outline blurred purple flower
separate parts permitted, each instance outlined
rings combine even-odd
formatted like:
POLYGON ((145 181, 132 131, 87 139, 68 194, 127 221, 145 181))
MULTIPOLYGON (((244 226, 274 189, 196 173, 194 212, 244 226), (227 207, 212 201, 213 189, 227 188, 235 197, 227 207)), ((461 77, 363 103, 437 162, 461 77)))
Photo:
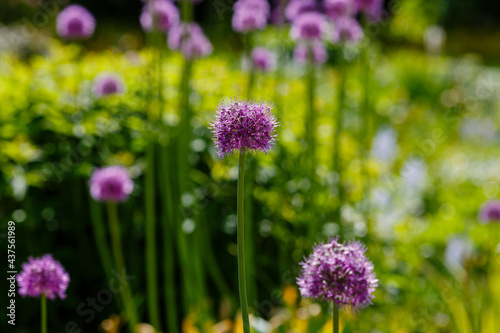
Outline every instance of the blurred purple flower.
POLYGON ((212 44, 204 34, 202 29, 195 23, 183 23, 170 29, 168 36, 168 44, 171 50, 180 50, 186 59, 193 59, 203 57, 211 54, 213 50, 212 44))
POLYGON ((487 202, 482 205, 479 214, 479 220, 483 223, 489 223, 493 222, 496 223, 500 223, 500 200, 494 199, 496 200, 491 200, 487 202))
POLYGON ((314 41, 311 46, 306 43, 299 43, 294 50, 294 54, 293 54, 295 61, 301 64, 307 64, 309 61, 311 56, 310 52, 312 51, 312 58, 315 64, 322 64, 326 62, 328 58, 328 54, 326 49, 323 43, 319 41, 314 41))
POLYGON ((316 1, 314 0, 290 0, 285 10, 285 17, 291 22, 292 22, 299 16, 304 13, 309 12, 317 11, 318 10, 318 6, 316 1))
POLYGON ((328 23, 326 19, 322 14, 315 12, 308 12, 299 15, 294 21, 292 25, 291 32, 291 37, 295 40, 318 40, 322 39, 324 35, 328 28, 328 23))
POLYGON ((327 15, 329 17, 333 20, 336 20, 340 18, 351 16, 354 14, 354 3, 350 0, 324 0, 324 8, 327 15))
POLYGON ((215 118, 210 125, 213 135, 213 141, 218 151, 218 155, 223 158, 237 150, 241 151, 246 150, 261 151, 267 153, 276 142, 276 137, 275 130, 278 124, 276 119, 271 111, 273 107, 269 102, 263 101, 241 101, 234 99, 228 105, 221 103, 217 109, 215 118))
POLYGON ((119 166, 109 166, 111 167, 98 168, 93 174, 89 182, 91 196, 97 201, 104 201, 121 202, 125 201, 133 190, 134 184, 130 177, 128 172, 125 167, 119 166))
POLYGON ((373 293, 378 285, 378 281, 373 271, 373 264, 365 257, 366 247, 359 242, 339 243, 338 237, 330 239, 327 243, 320 244, 315 246, 310 256, 301 263, 302 269, 297 281, 302 297, 310 298, 314 300, 322 300, 328 302, 334 302, 337 307, 342 308, 350 306, 357 310, 365 308, 372 303, 373 293))
POLYGON ((275 68, 276 64, 276 58, 275 54, 271 51, 265 48, 260 47, 254 49, 251 54, 252 62, 254 68, 261 71, 271 71, 275 68))
POLYGON ((92 90, 94 95, 99 98, 105 96, 116 94, 122 94, 125 90, 125 84, 122 78, 116 74, 108 73, 101 74, 95 79, 92 90))
POLYGON ((179 13, 178 9, 171 1, 165 0, 156 0, 152 3, 146 2, 143 8, 142 13, 140 17, 140 22, 144 30, 149 32, 153 30, 153 12, 156 29, 155 30, 166 32, 174 26, 178 25, 179 21, 179 13))
POLYGON ((78 5, 70 5, 59 13, 56 20, 56 29, 59 36, 66 39, 85 39, 91 37, 94 33, 96 22, 91 13, 83 7, 78 5))
POLYGON ((268 18, 270 14, 270 7, 269 3, 265 0, 238 0, 234 5, 234 14, 232 20, 232 25, 234 30, 240 32, 246 32, 263 29, 267 24, 268 18))
POLYGON ((354 2, 356 11, 365 13, 370 20, 374 21, 378 21, 381 19, 383 11, 383 0, 355 0, 354 2))
POLYGON ((70 277, 59 262, 53 259, 52 255, 47 254, 39 258, 30 257, 27 263, 22 264, 22 271, 16 277, 19 288, 19 294, 22 296, 39 297, 43 295, 52 300, 58 296, 59 298, 64 299, 66 296, 65 292, 70 281, 70 277))
POLYGON ((344 17, 336 20, 333 32, 332 39, 332 43, 347 42, 359 42, 363 37, 363 31, 357 20, 349 17, 344 17))

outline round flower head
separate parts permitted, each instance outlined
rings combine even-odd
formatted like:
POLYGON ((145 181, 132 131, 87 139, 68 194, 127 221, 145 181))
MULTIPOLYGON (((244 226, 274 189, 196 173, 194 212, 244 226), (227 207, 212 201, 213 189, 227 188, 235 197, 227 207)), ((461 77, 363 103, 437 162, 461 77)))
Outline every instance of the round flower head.
POLYGON ((65 292, 70 281, 69 275, 58 261, 54 260, 50 253, 39 258, 30 257, 27 263, 22 264, 22 271, 16 277, 19 288, 19 294, 22 296, 39 297, 43 295, 52 300, 56 298, 57 296, 62 299, 66 297, 65 292))
POLYGON ((140 22, 144 30, 149 32, 153 30, 153 21, 155 21, 155 30, 166 32, 172 27, 177 25, 179 22, 179 12, 176 6, 171 2, 167 0, 155 0, 152 4, 146 3, 143 9, 142 13, 140 17, 140 22))
POLYGON ((324 0, 324 6, 326 14, 333 20, 352 15, 354 12, 354 8, 352 0, 324 0))
POLYGON ((58 14, 56 21, 56 29, 59 36, 66 39, 85 39, 91 37, 94 32, 96 23, 92 14, 83 7, 78 5, 70 5, 58 14))
POLYGON ((270 71, 274 69, 276 65, 276 58, 274 53, 265 48, 256 48, 252 51, 251 55, 253 67, 261 71, 270 71))
POLYGON ((377 21, 381 18, 383 10, 383 0, 356 0, 354 1, 355 9, 356 11, 365 13, 367 15, 369 19, 373 21, 377 21))
POLYGON ((320 40, 324 35, 328 27, 328 23, 326 19, 322 14, 315 12, 308 12, 298 16, 294 21, 291 30, 291 37, 295 40, 320 40))
POLYGON ((328 54, 324 45, 322 42, 317 41, 312 43, 312 45, 308 45, 305 43, 299 43, 294 50, 293 57, 294 55, 294 60, 303 65, 308 63, 310 59, 312 51, 312 59, 315 64, 321 64, 325 63, 328 58, 328 54))
POLYGON ((189 24, 183 24, 173 27, 168 34, 168 44, 171 49, 181 51, 185 58, 190 59, 199 58, 211 54, 213 50, 212 44, 209 41, 204 34, 202 29, 195 23, 191 23, 189 24))
POLYGON ((97 169, 93 174, 89 182, 91 196, 97 201, 106 201, 121 202, 125 201, 133 190, 134 184, 125 168, 121 166, 111 166, 108 167, 97 169))
POLYGON ((330 302, 334 302, 337 307, 342 308, 351 307, 356 310, 363 309, 372 303, 373 293, 378 285, 378 281, 373 271, 373 264, 365 257, 366 248, 360 242, 339 243, 338 237, 330 239, 328 243, 320 244, 315 246, 311 255, 300 264, 302 267, 301 274, 297 280, 300 292, 303 297, 330 302))
POLYGON ((270 7, 268 2, 264 0, 240 0, 235 3, 234 8, 234 14, 232 20, 232 25, 234 30, 240 32, 246 32, 263 29, 267 25, 267 21, 270 14, 270 7))
POLYGON ((336 43, 343 42, 359 42, 363 37, 363 31, 359 24, 355 19, 348 17, 339 18, 335 23, 333 34, 332 42, 336 43))
POLYGON ((223 158, 237 150, 241 151, 246 150, 262 151, 266 153, 272 148, 276 141, 275 129, 278 125, 277 121, 270 109, 274 108, 269 102, 261 101, 258 102, 233 100, 227 105, 221 103, 218 107, 215 119, 211 122, 211 128, 215 145, 218 150, 218 155, 223 158))
POLYGON ((491 200, 482 205, 479 215, 479 220, 484 223, 489 223, 493 222, 496 223, 500 223, 500 200, 491 200))
POLYGON ((296 18, 302 14, 308 12, 315 11, 319 8, 315 0, 291 0, 288 4, 285 10, 285 17, 291 22, 293 22, 296 18))
POLYGON ((109 73, 110 74, 102 74, 97 77, 94 82, 92 90, 94 95, 99 98, 105 96, 116 94, 122 94, 125 90, 125 85, 123 79, 117 75, 109 73))

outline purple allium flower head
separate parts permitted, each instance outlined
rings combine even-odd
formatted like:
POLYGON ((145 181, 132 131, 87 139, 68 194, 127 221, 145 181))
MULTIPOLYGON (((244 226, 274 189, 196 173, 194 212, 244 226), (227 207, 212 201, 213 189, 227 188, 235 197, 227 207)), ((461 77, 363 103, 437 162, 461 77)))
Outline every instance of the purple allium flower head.
POLYGON ((312 58, 315 64, 322 64, 326 62, 328 58, 328 54, 326 49, 323 43, 319 41, 314 41, 311 46, 306 43, 302 43, 298 44, 294 50, 293 57, 294 55, 294 60, 301 64, 306 64, 309 62, 311 54, 310 53, 312 50, 312 58))
POLYGON ((359 42, 363 37, 363 31, 357 20, 349 17, 343 17, 335 21, 335 25, 332 37, 332 42, 336 43, 343 42, 359 42))
POLYGON ((161 31, 166 32, 171 28, 179 23, 179 13, 178 9, 171 1, 165 0, 156 0, 151 4, 148 2, 145 3, 142 13, 140 17, 140 22, 144 30, 149 32, 153 30, 153 19, 154 17, 156 29, 161 31), (155 15, 153 18, 153 12, 155 15))
POLYGON ((30 257, 27 263, 22 264, 22 271, 16 277, 19 288, 19 294, 22 296, 39 297, 43 295, 52 300, 56 298, 57 296, 62 299, 66 297, 65 292, 70 281, 70 277, 61 264, 53 258, 49 253, 39 258, 30 257))
POLYGON ((285 10, 285 16, 291 23, 299 16, 304 13, 309 12, 313 12, 318 10, 318 6, 316 0, 290 0, 285 10))
POLYGON ((188 24, 184 23, 174 27, 168 32, 168 44, 171 49, 176 50, 180 50, 184 56, 188 59, 200 58, 201 57, 206 56, 212 53, 213 49, 212 45, 208 39, 204 34, 202 29, 195 23, 188 24))
POLYGON ((295 40, 320 40, 324 35, 328 28, 328 23, 326 19, 322 14, 315 12, 309 12, 299 15, 294 21, 291 30, 291 37, 295 40))
POLYGON ((125 168, 121 166, 109 166, 111 167, 98 168, 93 174, 89 182, 91 196, 97 201, 106 201, 121 202, 125 201, 133 190, 134 184, 125 168))
POLYGON ((58 35, 66 39, 85 39, 91 37, 94 33, 96 22, 92 14, 88 10, 81 6, 77 5, 70 5, 59 13, 56 20, 56 28, 58 35))
POLYGON ((274 69, 276 65, 276 57, 274 53, 269 50, 265 48, 260 47, 254 49, 251 54, 252 62, 254 68, 261 71, 270 71, 274 69))
POLYGON ((265 0, 238 0, 234 5, 234 14, 232 20, 232 25, 234 30, 240 32, 246 32, 263 29, 267 25, 267 21, 270 14, 270 8, 269 3, 265 0))
POLYGON ((492 222, 496 223, 500 223, 500 200, 490 200, 482 205, 482 206, 479 213, 479 220, 484 223, 490 223, 492 222))
POLYGON ((218 155, 223 158, 237 150, 248 150, 268 152, 276 142, 276 137, 275 130, 278 124, 276 119, 271 111, 273 107, 269 102, 263 101, 241 101, 234 99, 228 104, 219 104, 215 118, 210 125, 213 135, 213 140, 218 151, 218 155))
POLYGON ((330 239, 327 243, 316 245, 313 250, 313 253, 300 264, 302 266, 301 275, 298 277, 297 282, 302 297, 329 302, 334 302, 337 307, 344 308, 349 306, 356 310, 363 309, 372 303, 373 293, 378 285, 378 281, 373 271, 373 264, 365 257, 366 248, 360 242, 339 243, 338 237, 330 239))
POLYGON ((326 14, 333 20, 353 15, 355 9, 352 0, 324 0, 324 6, 326 14))
POLYGON ((365 13, 368 17, 369 19, 373 21, 377 21, 381 18, 383 11, 383 0, 355 0, 354 2, 356 11, 365 13))
POLYGON ((122 78, 116 74, 110 73, 103 73, 98 76, 95 80, 92 89, 94 96, 99 98, 105 96, 116 94, 122 94, 125 90, 125 84, 122 78))

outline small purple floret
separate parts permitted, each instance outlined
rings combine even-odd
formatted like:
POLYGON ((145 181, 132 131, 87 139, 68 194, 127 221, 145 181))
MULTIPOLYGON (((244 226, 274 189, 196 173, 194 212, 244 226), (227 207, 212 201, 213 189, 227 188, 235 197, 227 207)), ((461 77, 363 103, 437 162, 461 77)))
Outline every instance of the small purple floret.
POLYGON ((363 37, 363 31, 357 20, 349 17, 343 17, 336 20, 335 24, 332 38, 332 42, 336 43, 343 42, 359 42, 363 37))
POLYGON ((500 223, 500 200, 491 200, 487 202, 486 202, 481 208, 479 215, 479 220, 484 223, 500 223))
POLYGON ((340 18, 351 16, 353 15, 355 9, 354 4, 352 0, 324 0, 324 5, 325 11, 328 17, 335 21, 340 18))
POLYGON ((59 13, 56 20, 56 29, 59 36, 66 39, 85 39, 91 37, 94 33, 96 22, 91 13, 83 7, 78 5, 70 5, 59 13))
POLYGON ((178 9, 171 1, 163 0, 156 0, 152 3, 146 2, 143 9, 142 13, 140 17, 140 22, 142 26, 145 31, 149 32, 153 30, 153 19, 155 22, 155 29, 163 32, 167 32, 171 28, 179 23, 179 13, 178 9))
POLYGON ((43 295, 52 300, 57 297, 64 299, 66 296, 65 292, 70 281, 70 277, 61 264, 57 261, 49 253, 39 258, 30 257, 27 263, 22 264, 22 271, 16 277, 19 288, 19 294, 22 296, 39 297, 43 295))
POLYGON ((97 77, 94 82, 92 89, 94 96, 100 98, 100 97, 123 93, 125 90, 125 84, 122 78, 115 74, 109 73, 110 74, 102 74, 97 77))
POLYGON ((373 264, 369 261, 365 255, 366 249, 361 243, 355 241, 348 243, 339 243, 338 237, 330 239, 327 243, 320 244, 315 246, 310 256, 301 262, 302 270, 297 282, 302 297, 329 302, 334 302, 337 307, 342 308, 350 307, 356 310, 362 309, 372 304, 373 294, 378 285, 378 281, 373 271, 373 264))
POLYGON ((310 60, 313 60, 315 64, 322 64, 326 62, 328 58, 328 54, 326 49, 323 43, 319 41, 314 41, 311 46, 306 43, 302 43, 298 44, 294 50, 293 57, 294 55, 294 60, 303 65, 308 63, 310 60), (312 59, 311 59, 311 51, 312 53, 312 59))
POLYGON ((270 71, 274 69, 276 65, 276 57, 274 53, 265 48, 260 47, 254 49, 251 54, 252 62, 254 68, 261 71, 270 71))
POLYGON ((276 141, 276 137, 275 130, 278 124, 276 119, 271 111, 273 107, 269 102, 263 101, 240 101, 236 99, 229 104, 219 104, 215 118, 210 125, 212 130, 214 143, 218 151, 218 155, 222 158, 233 153, 235 151, 260 151, 268 153, 276 141))
POLYGON ((133 190, 134 184, 129 175, 127 169, 121 166, 111 166, 98 169, 94 172, 89 182, 91 196, 97 201, 102 201, 121 202, 125 201, 133 190))
POLYGON ((262 29, 266 27, 268 19, 270 15, 270 7, 269 3, 265 0, 238 0, 234 5, 234 14, 232 20, 232 25, 234 30, 240 32, 247 32, 262 29))
POLYGON ((291 22, 295 21, 295 19, 304 13, 309 12, 313 12, 318 10, 318 3, 314 0, 290 0, 285 10, 285 17, 291 22))
POLYGON ((323 37, 325 33, 328 28, 328 23, 326 19, 322 14, 315 12, 308 12, 298 16, 294 21, 291 30, 291 37, 295 40, 319 40, 323 37))
POLYGON ((208 39, 204 34, 202 29, 195 23, 188 24, 184 23, 170 29, 168 36, 168 44, 170 49, 175 50, 180 50, 186 59, 192 59, 199 58, 210 55, 212 53, 213 49, 212 45, 208 39))

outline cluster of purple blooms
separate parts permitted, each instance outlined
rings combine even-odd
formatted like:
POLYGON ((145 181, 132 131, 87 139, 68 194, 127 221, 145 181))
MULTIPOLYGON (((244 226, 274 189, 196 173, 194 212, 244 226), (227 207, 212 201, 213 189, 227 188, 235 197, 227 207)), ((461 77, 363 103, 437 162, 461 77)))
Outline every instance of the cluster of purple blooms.
POLYGON ((93 94, 98 98, 117 94, 121 94, 125 92, 126 88, 125 82, 119 75, 112 73, 101 73, 95 80, 92 89, 93 94))
POLYGON ((221 103, 218 107, 215 119, 211 122, 211 127, 214 143, 218 151, 218 155, 222 158, 233 153, 235 151, 261 151, 267 153, 276 142, 275 128, 279 125, 271 110, 273 107, 269 102, 263 101, 254 102, 250 101, 240 101, 236 99, 227 104, 221 103))
POLYGON ((89 181, 90 193, 94 200, 99 201, 122 202, 126 200, 133 190, 134 184, 130 177, 126 168, 121 166, 110 166, 108 167, 100 168, 95 171, 89 181))
POLYGON ((48 254, 38 258, 30 257, 27 263, 22 263, 22 271, 17 275, 16 279, 19 286, 19 294, 22 296, 39 297, 43 295, 49 299, 54 299, 57 297, 64 299, 66 296, 65 292, 71 279, 68 274, 59 262, 53 259, 52 255, 48 254))
MULTIPOLYGON (((153 2, 146 1, 140 18, 141 24, 144 30, 149 32, 154 30, 166 33, 168 37, 168 44, 170 49, 179 51, 183 54, 185 58, 190 60, 210 55, 213 51, 213 47, 208 39, 204 34, 202 29, 196 23, 185 23, 181 21, 179 11, 176 5, 170 0, 156 0, 153 2)), ((199 1, 193 0, 194 3, 199 1)))
POLYGON ((301 263, 302 269, 301 274, 297 280, 300 292, 303 297, 329 302, 333 302, 338 308, 343 308, 350 307, 356 310, 363 309, 372 303, 373 294, 378 284, 376 277, 373 270, 373 264, 365 257, 366 248, 360 242, 340 243, 338 237, 330 239, 327 243, 321 244, 315 246, 311 255, 301 263))
POLYGON ((86 39, 91 37, 95 31, 96 22, 92 14, 82 6, 78 5, 70 5, 60 12, 56 21, 56 28, 57 32, 61 37, 69 40, 74 39, 86 39))
POLYGON ((491 200, 487 202, 481 207, 479 214, 479 220, 483 223, 500 223, 500 200, 491 200))

